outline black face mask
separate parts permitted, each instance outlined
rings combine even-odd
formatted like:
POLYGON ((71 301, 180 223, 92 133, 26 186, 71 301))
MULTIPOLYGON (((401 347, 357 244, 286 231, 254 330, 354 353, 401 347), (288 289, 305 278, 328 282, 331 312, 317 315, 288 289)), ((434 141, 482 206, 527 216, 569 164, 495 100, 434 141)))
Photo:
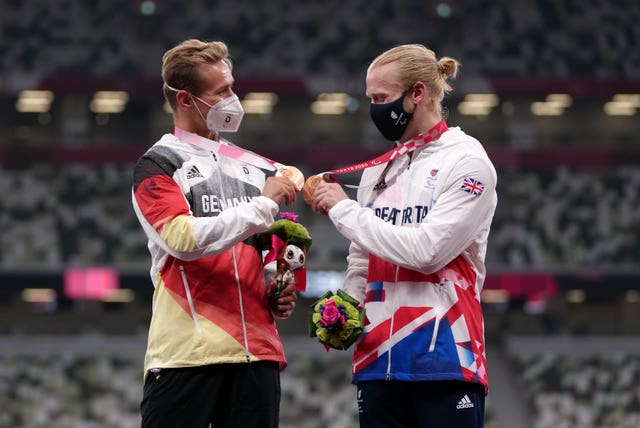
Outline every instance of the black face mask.
POLYGON ((383 136, 388 140, 392 141, 396 141, 401 137, 408 125, 414 113, 406 112, 403 108, 403 102, 408 91, 401 95, 398 99, 389 103, 380 104, 370 103, 370 114, 374 123, 383 136))

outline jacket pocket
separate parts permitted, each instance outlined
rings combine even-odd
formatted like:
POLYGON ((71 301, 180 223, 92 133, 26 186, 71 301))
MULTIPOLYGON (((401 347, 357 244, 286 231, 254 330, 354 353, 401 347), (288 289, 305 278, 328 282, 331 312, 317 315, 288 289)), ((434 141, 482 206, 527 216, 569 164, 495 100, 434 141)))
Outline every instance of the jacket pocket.
POLYGON ((184 266, 180 264, 179 268, 181 277, 188 303, 192 318, 197 332, 202 336, 202 329, 200 325, 197 312, 196 312, 191 293, 186 273, 185 274, 184 266))
POLYGON ((428 351, 433 352, 435 348, 439 328, 441 313, 442 311, 440 306, 436 306, 438 307, 434 308, 435 312, 435 319, 433 333, 430 343, 428 351))
POLYGON ((428 351, 432 353, 435 349, 438 334, 439 330, 439 326, 444 310, 444 304, 443 300, 445 291, 444 288, 448 282, 442 282, 437 285, 437 301, 435 307, 434 306, 435 317, 433 333, 430 343, 428 351))

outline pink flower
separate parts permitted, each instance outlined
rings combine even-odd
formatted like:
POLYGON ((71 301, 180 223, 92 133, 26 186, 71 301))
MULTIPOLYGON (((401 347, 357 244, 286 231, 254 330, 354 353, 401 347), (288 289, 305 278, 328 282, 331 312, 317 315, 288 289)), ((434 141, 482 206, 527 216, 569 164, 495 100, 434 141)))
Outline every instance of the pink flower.
POLYGON ((335 324, 339 321, 341 321, 341 324, 344 324, 346 318, 341 313, 333 300, 330 299, 326 301, 324 308, 322 312, 322 317, 319 323, 324 327, 326 327, 335 324))
POLYGON ((298 216, 294 213, 290 212, 281 212, 280 214, 280 218, 285 220, 289 220, 293 222, 297 222, 297 220, 298 216))

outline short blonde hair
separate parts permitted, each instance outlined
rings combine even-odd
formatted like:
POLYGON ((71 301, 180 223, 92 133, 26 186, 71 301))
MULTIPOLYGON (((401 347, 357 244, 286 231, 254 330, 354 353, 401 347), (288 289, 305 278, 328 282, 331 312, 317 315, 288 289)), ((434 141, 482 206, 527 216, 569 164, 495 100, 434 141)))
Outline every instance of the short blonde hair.
POLYGON ((199 66, 203 64, 213 64, 221 60, 227 64, 231 70, 232 64, 229 58, 228 49, 225 43, 217 41, 211 42, 206 42, 194 39, 189 39, 170 49, 163 55, 162 62, 162 77, 165 84, 163 88, 163 92, 165 97, 175 111, 176 105, 176 93, 167 87, 167 85, 179 90, 184 90, 194 94, 198 94, 203 84, 203 80, 198 70, 199 66))
POLYGON ((398 71, 397 82, 405 91, 418 81, 423 82, 429 91, 429 98, 428 102, 432 103, 432 108, 441 116, 441 103, 445 95, 449 93, 452 89, 447 79, 456 77, 460 65, 457 60, 447 57, 437 60, 433 51, 420 44, 408 44, 394 47, 384 52, 374 59, 368 69, 394 62, 398 63, 398 71))

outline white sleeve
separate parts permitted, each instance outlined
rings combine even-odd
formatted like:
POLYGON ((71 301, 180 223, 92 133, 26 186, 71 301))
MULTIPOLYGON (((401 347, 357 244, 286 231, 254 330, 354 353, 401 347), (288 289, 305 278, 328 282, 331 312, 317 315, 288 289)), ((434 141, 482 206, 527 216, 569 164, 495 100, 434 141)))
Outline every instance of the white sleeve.
POLYGON ((366 289, 369 254, 356 244, 351 242, 349 249, 349 253, 347 257, 347 261, 348 265, 346 271, 344 283, 342 289, 362 304, 364 303, 366 289))
POLYGON ((225 210, 216 217, 192 217, 191 221, 198 245, 200 256, 218 254, 228 250, 236 244, 256 233, 264 232, 268 227, 272 225, 280 207, 270 198, 263 196, 258 196, 246 204, 242 204, 225 210))
POLYGON ((238 243, 254 234, 265 231, 273 222, 279 210, 279 206, 269 198, 264 196, 259 196, 244 204, 228 208, 215 217, 194 217, 190 215, 179 215, 166 224, 161 233, 152 226, 144 216, 136 199, 133 194, 133 207, 148 237, 152 241, 173 257, 183 260, 194 260, 204 256, 209 256, 222 253, 228 250, 238 243))
POLYGON ((437 272, 467 248, 487 224, 495 209, 496 199, 495 189, 496 183, 495 171, 489 161, 479 158, 468 158, 458 162, 449 176, 436 202, 419 227, 404 227, 389 223, 375 216, 373 210, 360 206, 355 200, 342 200, 331 209, 329 216, 340 233, 352 242, 383 259, 400 266, 427 274, 437 272), (475 196, 460 189, 466 176, 484 183, 484 189, 480 195, 475 196))

